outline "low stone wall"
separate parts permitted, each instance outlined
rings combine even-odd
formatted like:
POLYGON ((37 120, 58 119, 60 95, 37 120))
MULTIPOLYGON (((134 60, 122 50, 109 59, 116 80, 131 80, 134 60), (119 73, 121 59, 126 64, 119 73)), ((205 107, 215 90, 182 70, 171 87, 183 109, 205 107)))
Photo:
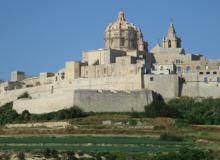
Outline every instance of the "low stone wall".
POLYGON ((139 90, 127 92, 123 91, 118 91, 100 90, 101 91, 95 90, 75 90, 74 97, 74 104, 78 106, 87 112, 93 111, 94 112, 130 112, 133 110, 132 109, 136 111, 144 111, 144 106, 152 102, 153 100, 153 95, 152 91, 146 90, 139 90))

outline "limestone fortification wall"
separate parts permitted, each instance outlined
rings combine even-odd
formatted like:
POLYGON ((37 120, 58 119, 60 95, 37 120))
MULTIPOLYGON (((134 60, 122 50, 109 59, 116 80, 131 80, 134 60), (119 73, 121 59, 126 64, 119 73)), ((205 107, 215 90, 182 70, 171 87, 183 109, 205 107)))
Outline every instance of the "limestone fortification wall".
POLYGON ((20 113, 24 110, 28 110, 32 113, 42 113, 56 111, 64 108, 71 107, 73 104, 73 95, 74 91, 73 90, 73 86, 68 84, 63 85, 59 84, 61 85, 49 85, 34 87, 9 91, 6 92, 1 94, 0 100, 1 104, 2 105, 8 102, 13 101, 13 108, 19 113, 20 113), (31 97, 32 98, 18 99, 16 98, 25 92, 27 92, 31 97))
POLYGON ((13 108, 20 114, 23 110, 27 110, 31 113, 35 113, 38 114, 50 112, 70 107, 74 105, 78 106, 82 109, 87 112, 129 112, 133 110, 138 111, 144 111, 144 106, 152 102, 153 100, 153 93, 148 90, 141 90, 126 92, 127 91, 93 90, 70 90, 66 88, 66 90, 61 90, 57 93, 53 94, 48 94, 47 96, 34 99, 20 99, 14 101, 13 108))
POLYGON ((140 73, 135 75, 121 76, 109 77, 91 78, 83 78, 75 79, 73 83, 74 89, 93 89, 112 90, 137 90, 142 88, 142 82, 140 73))
POLYGON ((87 112, 93 111, 94 112, 131 112, 132 110, 139 111, 144 111, 144 106, 152 102, 153 100, 153 95, 152 91, 146 90, 139 90, 127 92, 123 91, 110 91, 104 90, 100 91, 96 90, 76 90, 74 94, 74 104, 78 106, 87 112))
POLYGON ((198 97, 207 97, 220 98, 220 85, 216 82, 211 82, 207 83, 203 82, 187 82, 185 83, 184 83, 182 88, 182 92, 181 96, 198 97))
POLYGON ((149 103, 153 100, 153 96, 151 91, 134 91, 141 89, 141 77, 138 73, 138 75, 119 77, 88 78, 83 78, 75 79, 74 83, 70 84, 66 83, 55 85, 47 85, 15 90, 5 92, 0 95, 0 99, 1 105, 7 102, 13 101, 13 108, 20 114, 23 110, 27 110, 31 113, 35 113, 37 114, 50 112, 55 111, 73 106, 75 104, 82 108, 86 111, 103 112, 112 112, 131 111, 132 108, 138 111, 143 111, 143 106, 149 103), (29 92, 28 93, 32 98, 18 99, 16 98, 25 92, 29 92), (106 91, 99 92, 96 90, 110 90, 106 91), (130 90, 134 90, 131 92, 125 92, 130 90), (94 89, 97 91, 90 91, 94 89), (76 91, 76 94, 73 92, 76 91), (84 89, 83 91, 80 89, 84 89))
POLYGON ((144 87, 157 93, 158 94, 159 94, 166 100, 167 100, 178 97, 179 95, 179 81, 178 76, 174 74, 172 75, 162 75, 146 74, 148 75, 144 75, 144 87))

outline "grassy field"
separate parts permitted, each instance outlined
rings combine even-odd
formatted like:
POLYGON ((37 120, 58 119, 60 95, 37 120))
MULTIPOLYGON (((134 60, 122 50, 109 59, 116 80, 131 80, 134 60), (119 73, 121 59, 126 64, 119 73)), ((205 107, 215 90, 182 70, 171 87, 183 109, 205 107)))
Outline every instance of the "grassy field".
POLYGON ((184 142, 165 141, 161 141, 157 139, 148 138, 124 137, 110 137, 78 136, 61 136, 57 137, 45 136, 32 136, 30 137, 0 137, 0 150, 8 150, 25 151, 38 150, 42 150, 47 148, 54 149, 61 151, 73 151, 96 152, 153 152, 151 153, 160 152, 164 152, 177 151, 181 147, 185 146, 186 147, 194 147, 192 143, 184 142))
POLYGON ((209 149, 220 153, 220 126, 210 126, 206 125, 198 126, 188 126, 177 128, 175 125, 175 120, 168 118, 157 118, 153 119, 149 118, 132 118, 128 115, 100 114, 102 115, 93 115, 88 117, 66 120, 69 124, 69 126, 61 127, 62 128, 41 126, 37 127, 18 127, 8 128, 4 126, 0 127, 0 149, 5 151, 9 150, 24 151, 41 150, 49 148, 61 151, 73 151, 96 152, 120 152, 127 153, 131 152, 133 153, 148 152, 148 153, 176 151, 182 147, 209 149), (159 136, 164 133, 174 134, 183 137, 185 141, 181 142, 169 141, 162 141, 158 140, 159 136), (111 121, 111 124, 107 125, 102 124, 105 121, 111 121), (130 124, 127 122, 135 122, 135 124, 130 124))

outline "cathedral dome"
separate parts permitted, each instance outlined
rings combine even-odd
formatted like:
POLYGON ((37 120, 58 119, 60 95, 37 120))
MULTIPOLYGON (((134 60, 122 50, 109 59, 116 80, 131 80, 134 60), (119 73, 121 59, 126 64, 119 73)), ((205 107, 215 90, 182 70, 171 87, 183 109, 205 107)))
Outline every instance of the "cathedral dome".
POLYGON ((134 24, 130 23, 129 22, 125 20, 125 16, 123 11, 121 11, 118 13, 118 17, 117 21, 114 22, 109 24, 106 29, 106 31, 107 31, 120 30, 118 29, 124 30, 131 29, 138 30, 138 29, 134 24))
POLYGON ((133 24, 126 21, 125 16, 123 11, 120 11, 118 15, 118 17, 117 21, 114 22, 109 24, 106 29, 105 32, 105 48, 109 48, 123 50, 136 50, 145 51, 147 47, 147 43, 143 41, 143 35, 140 29, 133 24))

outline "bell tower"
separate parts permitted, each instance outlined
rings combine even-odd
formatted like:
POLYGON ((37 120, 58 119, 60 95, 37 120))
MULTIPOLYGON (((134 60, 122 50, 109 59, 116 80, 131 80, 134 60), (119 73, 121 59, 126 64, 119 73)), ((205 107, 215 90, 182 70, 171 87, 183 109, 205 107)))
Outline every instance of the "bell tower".
POLYGON ((177 37, 175 29, 173 23, 171 23, 168 30, 167 36, 163 38, 163 48, 181 48, 181 39, 178 37, 177 37))

